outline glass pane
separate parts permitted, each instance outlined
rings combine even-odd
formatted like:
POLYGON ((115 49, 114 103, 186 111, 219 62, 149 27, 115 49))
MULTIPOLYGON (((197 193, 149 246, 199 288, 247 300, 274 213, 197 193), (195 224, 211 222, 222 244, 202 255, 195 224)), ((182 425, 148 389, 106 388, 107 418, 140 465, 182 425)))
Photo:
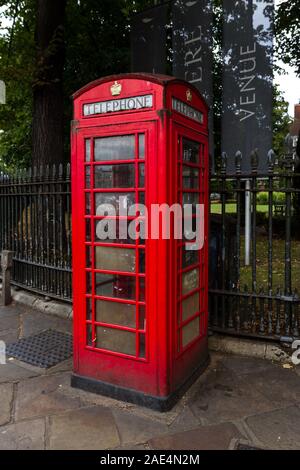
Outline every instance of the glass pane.
POLYGON ((199 312, 199 293, 197 293, 193 295, 182 301, 182 321, 186 320, 195 314, 199 312))
POLYGON ((136 352, 135 333, 130 332, 121 330, 102 327, 98 326, 96 329, 96 347, 126 354, 135 356, 136 352))
POLYGON ((145 335, 143 334, 139 334, 139 357, 141 358, 145 358, 146 352, 146 344, 145 335))
POLYGON ((86 214, 89 215, 91 214, 91 200, 90 193, 85 193, 86 205, 86 214))
POLYGON ((120 160, 135 159, 135 135, 128 135, 126 136, 119 136, 99 138, 95 139, 95 155, 94 157, 95 161, 109 161, 120 160))
POLYGON ((86 241, 91 241, 91 221, 92 220, 88 219, 86 221, 86 241))
POLYGON ((114 324, 128 327, 135 328, 136 326, 136 309, 135 305, 101 300, 96 300, 96 320, 97 322, 114 324))
POLYGON ((184 193, 183 194, 183 204, 191 204, 196 205, 194 204, 199 204, 199 193, 190 193, 186 192, 184 193))
POLYGON ((135 299, 136 295, 136 282, 134 276, 127 276, 110 274, 106 274, 96 273, 96 294, 100 296, 128 299, 135 299))
POLYGON ((116 192, 112 193, 95 193, 95 201, 96 215, 105 215, 105 213, 108 215, 119 215, 119 211, 122 210, 123 214, 121 215, 126 215, 130 206, 135 204, 135 192, 129 193, 121 193, 116 192), (112 208, 114 208, 115 213, 112 213, 112 208), (98 206, 102 206, 101 208, 98 206))
POLYGON ((145 273, 145 251, 144 249, 140 249, 139 252, 139 272, 141 273, 145 273))
POLYGON ((146 317, 145 306, 143 305, 139 305, 139 329, 142 330, 146 330, 146 317))
POLYGON ((199 316, 192 321, 186 325, 182 328, 182 346, 184 347, 187 345, 200 335, 200 327, 199 316))
POLYGON ((131 243, 131 245, 136 243, 136 241, 128 236, 128 226, 132 221, 121 220, 125 227, 124 231, 127 238, 121 238, 119 237, 124 234, 122 232, 120 236, 120 231, 119 220, 107 219, 102 219, 104 220, 95 221, 95 239, 102 243, 118 243, 127 245, 131 243))
POLYGON ((95 166, 95 188, 131 188, 135 187, 135 169, 134 164, 121 164, 117 165, 107 165, 95 166))
POLYGON ((86 320, 92 320, 92 302, 91 298, 87 298, 86 301, 86 320))
POLYGON ((86 267, 89 268, 90 268, 92 263, 91 248, 89 245, 87 248, 86 246, 86 267))
POLYGON ((139 134, 139 158, 145 158, 145 135, 143 134, 139 134))
POLYGON ((86 292, 87 294, 91 294, 92 292, 92 277, 91 272, 87 272, 86 275, 86 292))
POLYGON ((91 143, 90 139, 86 139, 85 142, 85 160, 86 162, 90 162, 91 160, 91 143))
POLYGON ((193 270, 182 274, 182 294, 184 295, 193 290, 199 287, 199 269, 195 269, 193 270))
POLYGON ((90 189, 91 185, 91 176, 90 178, 91 172, 91 168, 88 164, 86 167, 85 165, 85 187, 86 189, 90 189))
POLYGON ((182 268, 187 268, 185 267, 191 266, 199 262, 199 251, 197 250, 186 250, 185 247, 183 247, 182 252, 182 268))
POLYGON ((123 248, 116 248, 97 246, 95 249, 95 265, 96 269, 115 271, 135 272, 135 259, 136 257, 135 253, 135 249, 123 248))
POLYGON ((143 164, 139 164, 139 187, 142 188, 145 186, 145 165, 143 164))
POLYGON ((191 167, 183 166, 183 188, 190 189, 199 189, 199 170, 196 168, 191 167))
POLYGON ((139 203, 145 205, 145 193, 144 191, 140 191, 139 194, 139 203))
POLYGON ((145 278, 140 278, 139 281, 139 301, 145 301, 145 278))
POLYGON ((92 337, 92 325, 88 324, 87 326, 86 335, 87 335, 86 340, 86 344, 89 346, 93 346, 92 337))
POLYGON ((191 163, 199 163, 199 151, 200 147, 199 143, 187 139, 183 139, 183 161, 191 163))

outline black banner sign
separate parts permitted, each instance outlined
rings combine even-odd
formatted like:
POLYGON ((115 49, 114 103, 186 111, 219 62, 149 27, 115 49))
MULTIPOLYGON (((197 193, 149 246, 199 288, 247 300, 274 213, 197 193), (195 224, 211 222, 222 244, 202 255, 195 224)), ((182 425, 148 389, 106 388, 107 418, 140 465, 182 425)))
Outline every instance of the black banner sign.
POLYGON ((161 73, 166 73, 167 58, 166 33, 166 26, 168 22, 168 5, 164 4, 135 15, 132 19, 131 28, 131 66, 132 72, 161 73))
POLYGON ((181 78, 191 83, 198 88, 205 100, 210 107, 209 121, 210 139, 210 153, 213 154, 213 87, 212 66, 213 62, 212 45, 212 25, 213 19, 212 4, 212 0, 176 0, 173 4, 172 10, 173 32, 173 73, 176 77, 181 78))
POLYGON ((224 14, 223 39, 223 102, 222 125, 222 150, 227 153, 228 161, 227 169, 229 173, 235 172, 235 154, 239 149, 242 153, 242 173, 249 173, 251 169, 250 154, 254 149, 258 149, 259 160, 258 173, 264 173, 267 169, 267 153, 272 146, 272 71, 273 49, 273 26, 274 0, 223 0, 224 14))

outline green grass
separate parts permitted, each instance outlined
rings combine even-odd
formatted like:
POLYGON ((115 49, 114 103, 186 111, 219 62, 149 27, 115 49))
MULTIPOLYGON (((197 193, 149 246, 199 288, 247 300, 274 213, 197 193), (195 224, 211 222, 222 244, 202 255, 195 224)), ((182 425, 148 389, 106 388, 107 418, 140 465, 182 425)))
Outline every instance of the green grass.
MULTIPOLYGON (((257 254, 256 258, 257 280, 257 287, 259 288, 263 287, 267 291, 268 281, 268 242, 267 237, 263 235, 259 235, 257 238, 257 254)), ((272 267, 273 281, 273 288, 284 287, 285 253, 285 241, 281 239, 273 239, 273 263, 272 267)), ((300 293, 300 241, 296 240, 292 242, 292 254, 291 258, 292 266, 292 288, 297 288, 300 293)), ((241 237, 241 277, 240 281, 241 289, 246 283, 251 289, 252 276, 251 278, 252 268, 244 266, 244 237, 241 237)))
MULTIPOLYGON (((222 207, 221 203, 211 203, 211 213, 216 214, 221 214, 222 212, 222 207)), ((237 212, 236 206, 237 207, 236 203, 226 203, 226 213, 231 214, 233 214, 237 212)), ((268 211, 268 205, 266 204, 267 205, 259 204, 261 205, 257 205, 257 212, 267 213, 268 211)))

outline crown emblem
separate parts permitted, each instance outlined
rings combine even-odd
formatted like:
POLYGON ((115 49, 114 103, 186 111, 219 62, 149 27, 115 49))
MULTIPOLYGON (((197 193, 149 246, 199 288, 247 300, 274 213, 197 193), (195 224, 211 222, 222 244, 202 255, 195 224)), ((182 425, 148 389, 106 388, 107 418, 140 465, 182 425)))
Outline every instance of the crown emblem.
POLYGON ((186 92, 186 97, 187 101, 190 101, 191 103, 192 99, 192 93, 190 89, 189 88, 186 92))
POLYGON ((113 85, 112 85, 110 89, 111 89, 111 92, 112 96, 120 95, 120 94, 122 90, 122 85, 116 81, 115 81, 113 85))

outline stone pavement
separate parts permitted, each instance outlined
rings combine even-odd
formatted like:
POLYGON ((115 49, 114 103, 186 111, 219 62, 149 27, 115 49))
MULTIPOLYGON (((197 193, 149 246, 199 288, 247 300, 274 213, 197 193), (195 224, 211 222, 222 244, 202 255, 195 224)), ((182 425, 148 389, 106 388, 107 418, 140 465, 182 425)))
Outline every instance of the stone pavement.
MULTIPOLYGON (((265 360, 212 353, 210 366, 175 407, 165 414, 70 388, 71 360, 46 371, 10 359, 6 365, 0 365, 0 449, 118 449, 122 450, 135 449, 173 450, 235 449, 239 444, 268 449, 300 449, 300 368, 289 369, 265 360)), ((63 331, 71 331, 71 322, 13 304, 9 307, 0 307, 0 339, 8 343, 50 327, 63 331)))

